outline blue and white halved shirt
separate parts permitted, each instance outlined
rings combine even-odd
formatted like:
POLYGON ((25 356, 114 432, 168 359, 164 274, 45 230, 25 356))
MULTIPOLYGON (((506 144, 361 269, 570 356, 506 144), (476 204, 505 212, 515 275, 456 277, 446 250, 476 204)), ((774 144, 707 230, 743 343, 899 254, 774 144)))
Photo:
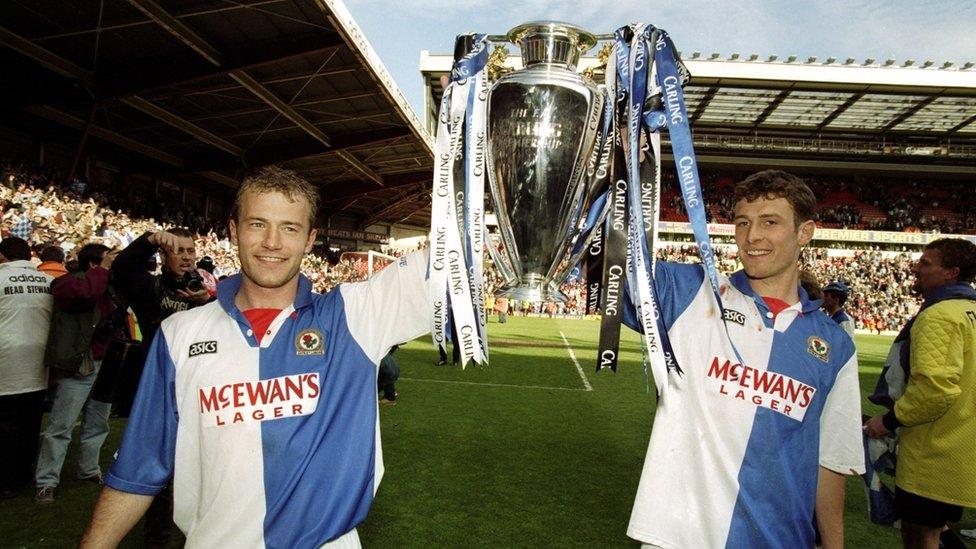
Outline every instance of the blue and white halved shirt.
POLYGON ((667 393, 656 408, 649 446, 627 534, 653 546, 691 548, 746 547, 812 547, 815 540, 812 524, 819 465, 844 474, 864 471, 856 355, 852 340, 801 291, 801 301, 774 316, 750 286, 743 271, 720 279, 724 316, 700 266, 658 262, 654 281, 663 319, 680 370, 669 370, 667 393), (726 327, 743 361, 739 361, 726 334, 726 327))
POLYGON ((258 343, 247 320, 233 302, 241 283, 240 275, 221 281, 216 302, 174 315, 164 321, 152 345, 117 460, 104 479, 107 486, 127 492, 154 496, 173 478, 175 522, 187 536, 187 547, 317 547, 350 531, 366 517, 383 472, 377 409, 377 367, 392 345, 411 340, 430 330, 423 251, 397 260, 367 282, 343 285, 326 295, 312 293, 309 281, 302 275, 295 303, 280 313, 258 343))

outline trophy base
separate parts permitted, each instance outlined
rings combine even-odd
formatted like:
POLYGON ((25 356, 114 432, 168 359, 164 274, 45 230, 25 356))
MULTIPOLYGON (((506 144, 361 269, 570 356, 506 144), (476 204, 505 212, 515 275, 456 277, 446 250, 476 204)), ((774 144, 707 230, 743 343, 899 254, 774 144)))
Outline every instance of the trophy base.
POLYGON ((535 274, 528 274, 523 276, 521 282, 511 287, 505 287, 495 293, 496 297, 504 297, 521 301, 538 302, 550 301, 558 303, 562 303, 566 301, 566 296, 555 287, 546 284, 543 276, 535 274))

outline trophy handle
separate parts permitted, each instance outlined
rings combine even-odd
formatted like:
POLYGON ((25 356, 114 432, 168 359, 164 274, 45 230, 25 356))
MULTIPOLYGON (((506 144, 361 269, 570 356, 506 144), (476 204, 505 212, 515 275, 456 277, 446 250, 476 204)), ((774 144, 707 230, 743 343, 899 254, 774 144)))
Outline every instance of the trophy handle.
POLYGON ((583 239, 581 246, 573 253, 571 251, 577 247, 575 241, 569 248, 570 253, 567 261, 561 262, 553 277, 551 278, 552 284, 556 289, 562 284, 574 266, 578 265, 584 255, 587 251, 594 237, 598 233, 595 229, 603 224, 609 209, 610 201, 608 200, 603 203, 601 211, 592 227, 587 233, 583 233, 577 236, 583 239))
MULTIPOLYGON (((487 239, 487 247, 490 255, 496 267, 501 274, 504 286, 510 286, 518 283, 518 277, 510 264, 507 255, 499 251, 489 235, 487 239)), ((499 240, 502 240, 504 245, 503 239, 499 238, 499 240)))

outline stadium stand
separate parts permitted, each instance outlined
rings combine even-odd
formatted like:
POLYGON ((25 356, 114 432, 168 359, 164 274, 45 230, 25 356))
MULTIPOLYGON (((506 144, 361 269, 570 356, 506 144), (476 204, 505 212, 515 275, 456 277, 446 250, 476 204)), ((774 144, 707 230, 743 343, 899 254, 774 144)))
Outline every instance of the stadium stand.
MULTIPOLYGON (((198 214, 178 215, 168 211, 164 203, 142 200, 130 205, 110 201, 95 188, 81 188, 65 182, 57 172, 11 159, 4 159, 0 164, 0 199, 3 203, 2 235, 21 235, 37 249, 49 244, 61 245, 68 252, 86 242, 99 241, 111 247, 122 248, 142 233, 172 226, 187 226, 197 234, 197 257, 209 256, 214 260, 216 276, 235 273, 239 268, 223 223, 216 219, 206 219, 198 214), (153 214, 144 218, 141 212, 153 214)), ((826 248, 814 248, 807 267, 822 281, 846 279, 853 290, 848 309, 858 329, 879 332, 896 329, 916 312, 917 304, 910 291, 910 254, 875 251, 857 251, 843 256, 830 254, 826 248)), ((368 254, 344 253, 335 265, 330 265, 324 255, 313 253, 306 257, 303 269, 318 292, 326 292, 340 283, 366 279, 368 269, 368 254)), ((577 317, 585 314, 585 283, 578 281, 562 286, 568 301, 558 304, 530 304, 528 313, 577 317)), ((697 261, 696 246, 674 244, 658 250, 658 259, 683 262, 697 261)), ((710 176, 707 180, 714 195, 720 196, 714 210, 728 209, 732 178, 710 176)), ((717 248, 719 268, 728 273, 736 269, 736 253, 717 248)), ((490 271, 485 278, 491 289, 501 284, 496 272, 490 271)), ((394 257, 414 249, 388 248, 384 251, 394 257)), ((684 220, 673 211, 665 219, 684 220)), ((375 271, 388 263, 382 260, 374 265, 375 271)), ((679 196, 665 203, 679 205, 679 196)))

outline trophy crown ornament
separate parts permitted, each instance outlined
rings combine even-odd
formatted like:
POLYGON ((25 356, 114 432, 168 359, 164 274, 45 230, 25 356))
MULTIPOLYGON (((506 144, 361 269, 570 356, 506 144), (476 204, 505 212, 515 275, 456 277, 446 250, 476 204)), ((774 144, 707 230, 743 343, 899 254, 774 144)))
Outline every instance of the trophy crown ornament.
POLYGON ((581 55, 596 45, 597 40, 594 34, 572 24, 552 21, 538 21, 519 25, 510 30, 506 36, 509 41, 520 45, 522 61, 525 68, 541 63, 562 65, 569 70, 575 69, 581 55))

